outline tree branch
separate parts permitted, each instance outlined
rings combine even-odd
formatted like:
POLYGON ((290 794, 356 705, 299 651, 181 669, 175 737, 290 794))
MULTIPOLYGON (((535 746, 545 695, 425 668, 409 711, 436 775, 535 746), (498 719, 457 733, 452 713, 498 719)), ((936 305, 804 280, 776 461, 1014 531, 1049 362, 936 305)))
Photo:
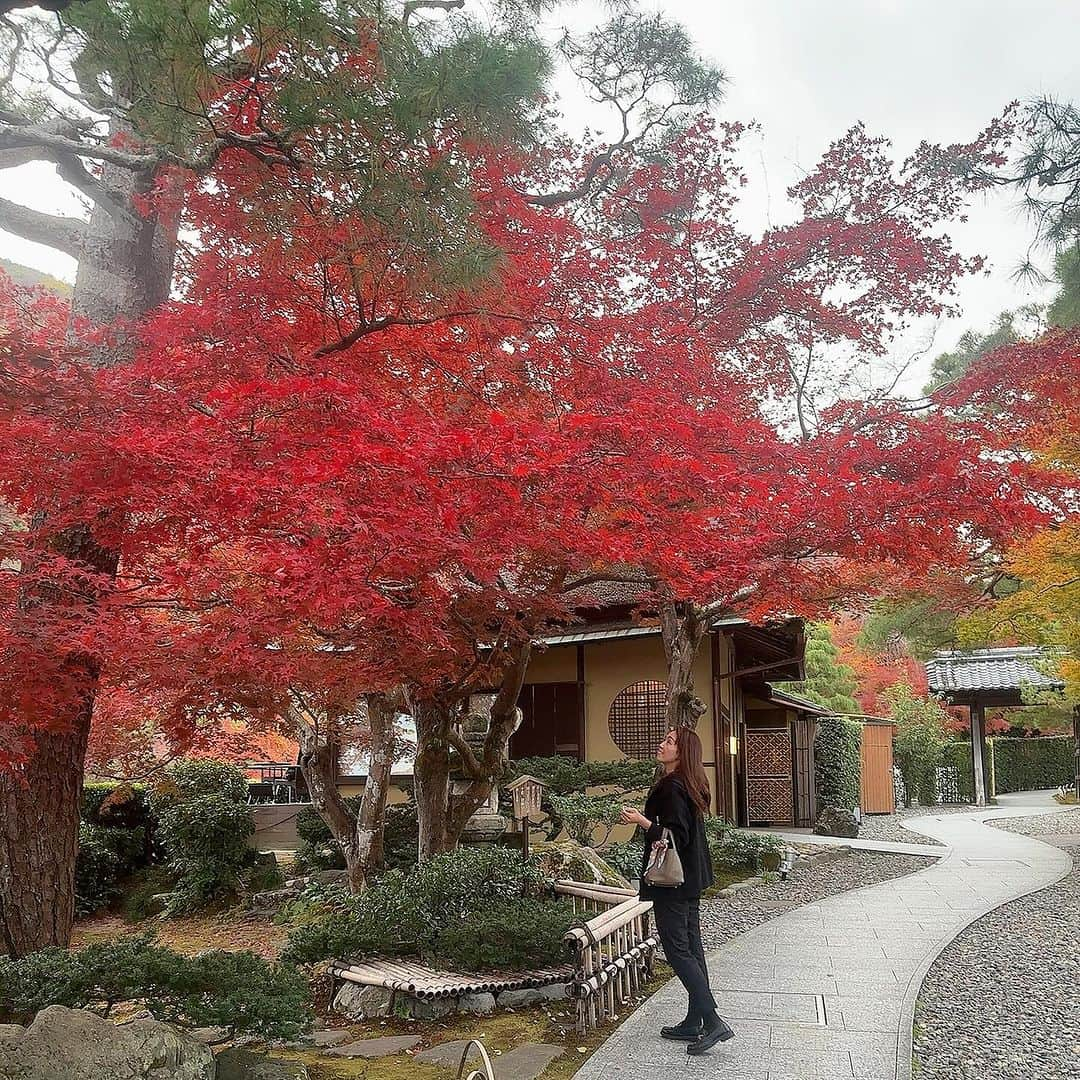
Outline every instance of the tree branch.
POLYGON ((0 228, 23 238, 64 252, 77 259, 81 250, 87 229, 82 221, 50 215, 29 209, 4 199, 0 199, 0 228))

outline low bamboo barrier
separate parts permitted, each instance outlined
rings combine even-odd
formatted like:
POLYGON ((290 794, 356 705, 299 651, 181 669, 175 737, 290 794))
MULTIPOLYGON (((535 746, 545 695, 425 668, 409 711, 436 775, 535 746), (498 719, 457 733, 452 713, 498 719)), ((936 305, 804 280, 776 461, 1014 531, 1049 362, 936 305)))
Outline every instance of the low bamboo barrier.
POLYGON ((407 993, 421 999, 440 999, 474 993, 541 987, 561 982, 568 984, 571 996, 576 1000, 578 1029, 582 1034, 617 1015, 616 1010, 639 993, 652 974, 657 939, 650 932, 651 902, 640 900, 631 889, 562 880, 554 886, 557 894, 571 898, 575 914, 591 917, 580 926, 570 929, 564 939, 571 956, 570 964, 531 972, 470 974, 437 971, 403 959, 330 964, 329 974, 346 981, 407 993))

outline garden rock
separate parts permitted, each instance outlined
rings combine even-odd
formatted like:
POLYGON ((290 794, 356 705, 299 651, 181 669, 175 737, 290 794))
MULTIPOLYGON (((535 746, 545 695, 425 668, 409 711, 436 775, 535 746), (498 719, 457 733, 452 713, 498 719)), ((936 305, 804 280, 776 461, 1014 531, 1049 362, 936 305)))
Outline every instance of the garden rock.
POLYGON ((326 1053, 334 1056, 354 1058, 377 1058, 401 1053, 413 1048, 422 1040, 419 1035, 403 1035, 401 1036, 390 1036, 361 1040, 328 1049, 326 1053))
POLYGON ((362 1020, 386 1016, 390 1013, 393 1000, 393 992, 383 987, 365 986, 346 981, 339 988, 333 1000, 334 1011, 351 1019, 362 1020))
POLYGON ((514 989, 502 991, 498 996, 498 1003, 499 1007, 517 1008, 526 1007, 548 1001, 563 1000, 568 996, 567 987, 565 983, 556 983, 548 986, 532 988, 514 989))
POLYGON ((309 880, 313 883, 326 886, 331 885, 345 884, 348 880, 348 872, 343 869, 328 869, 311 874, 309 880))
POLYGON ((859 825, 852 810, 827 806, 822 810, 817 823, 814 828, 814 834, 853 838, 858 836, 859 825))
POLYGON ((271 914, 277 912, 287 903, 299 897, 299 891, 288 888, 283 889, 257 893, 252 895, 250 903, 252 912, 259 914, 271 914))
POLYGON ((532 845, 532 853, 536 855, 543 869, 555 879, 568 880, 607 885, 622 888, 629 888, 629 882, 594 850, 581 845, 571 839, 565 838, 554 842, 544 841, 532 845))
POLYGON ((489 992, 478 992, 460 996, 458 1000, 458 1010, 481 1015, 489 1015, 495 1010, 496 1004, 495 996, 489 992))
POLYGON ((223 1051, 216 1058, 216 1080, 309 1080, 309 1073, 305 1065, 300 1062, 275 1059, 245 1049, 233 1047, 223 1051))
POLYGON ((222 1027, 203 1027, 194 1029, 188 1032, 191 1037, 207 1045, 211 1045, 226 1041, 230 1035, 229 1029, 222 1027))
POLYGON ((319 1047, 329 1047, 338 1045, 348 1039, 350 1034, 347 1029, 323 1029, 314 1031, 310 1037, 310 1042, 319 1047))
POLYGON ((213 1055, 207 1046, 167 1025, 154 1020, 138 1019, 117 1026, 88 1011, 51 1006, 38 1013, 29 1027, 14 1035, 3 1034, 0 1038, 0 1080, 131 1080, 214 1080, 215 1070, 213 1055))

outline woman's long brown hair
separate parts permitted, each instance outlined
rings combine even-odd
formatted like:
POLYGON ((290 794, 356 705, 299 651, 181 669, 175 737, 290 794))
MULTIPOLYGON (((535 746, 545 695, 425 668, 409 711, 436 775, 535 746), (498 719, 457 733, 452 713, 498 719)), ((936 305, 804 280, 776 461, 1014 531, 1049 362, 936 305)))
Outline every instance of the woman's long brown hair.
POLYGON ((675 729, 679 759, 673 773, 682 783, 700 814, 704 815, 708 813, 711 803, 711 791, 703 763, 703 753, 701 740, 695 731, 685 727, 675 729))

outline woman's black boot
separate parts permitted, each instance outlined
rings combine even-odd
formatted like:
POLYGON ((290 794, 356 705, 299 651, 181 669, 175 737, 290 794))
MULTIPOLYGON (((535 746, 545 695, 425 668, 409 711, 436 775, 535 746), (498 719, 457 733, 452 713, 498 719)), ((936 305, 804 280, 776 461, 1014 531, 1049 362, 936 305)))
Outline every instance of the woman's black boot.
POLYGON ((703 1023, 703 1030, 700 1036, 688 1045, 687 1054, 697 1056, 707 1052, 718 1043, 726 1041, 734 1037, 735 1033, 714 1011, 705 1017, 703 1023))
POLYGON ((676 1041, 692 1042, 698 1039, 703 1032, 703 1025, 700 1018, 691 1014, 677 1025, 662 1027, 660 1033, 663 1038, 676 1041))

